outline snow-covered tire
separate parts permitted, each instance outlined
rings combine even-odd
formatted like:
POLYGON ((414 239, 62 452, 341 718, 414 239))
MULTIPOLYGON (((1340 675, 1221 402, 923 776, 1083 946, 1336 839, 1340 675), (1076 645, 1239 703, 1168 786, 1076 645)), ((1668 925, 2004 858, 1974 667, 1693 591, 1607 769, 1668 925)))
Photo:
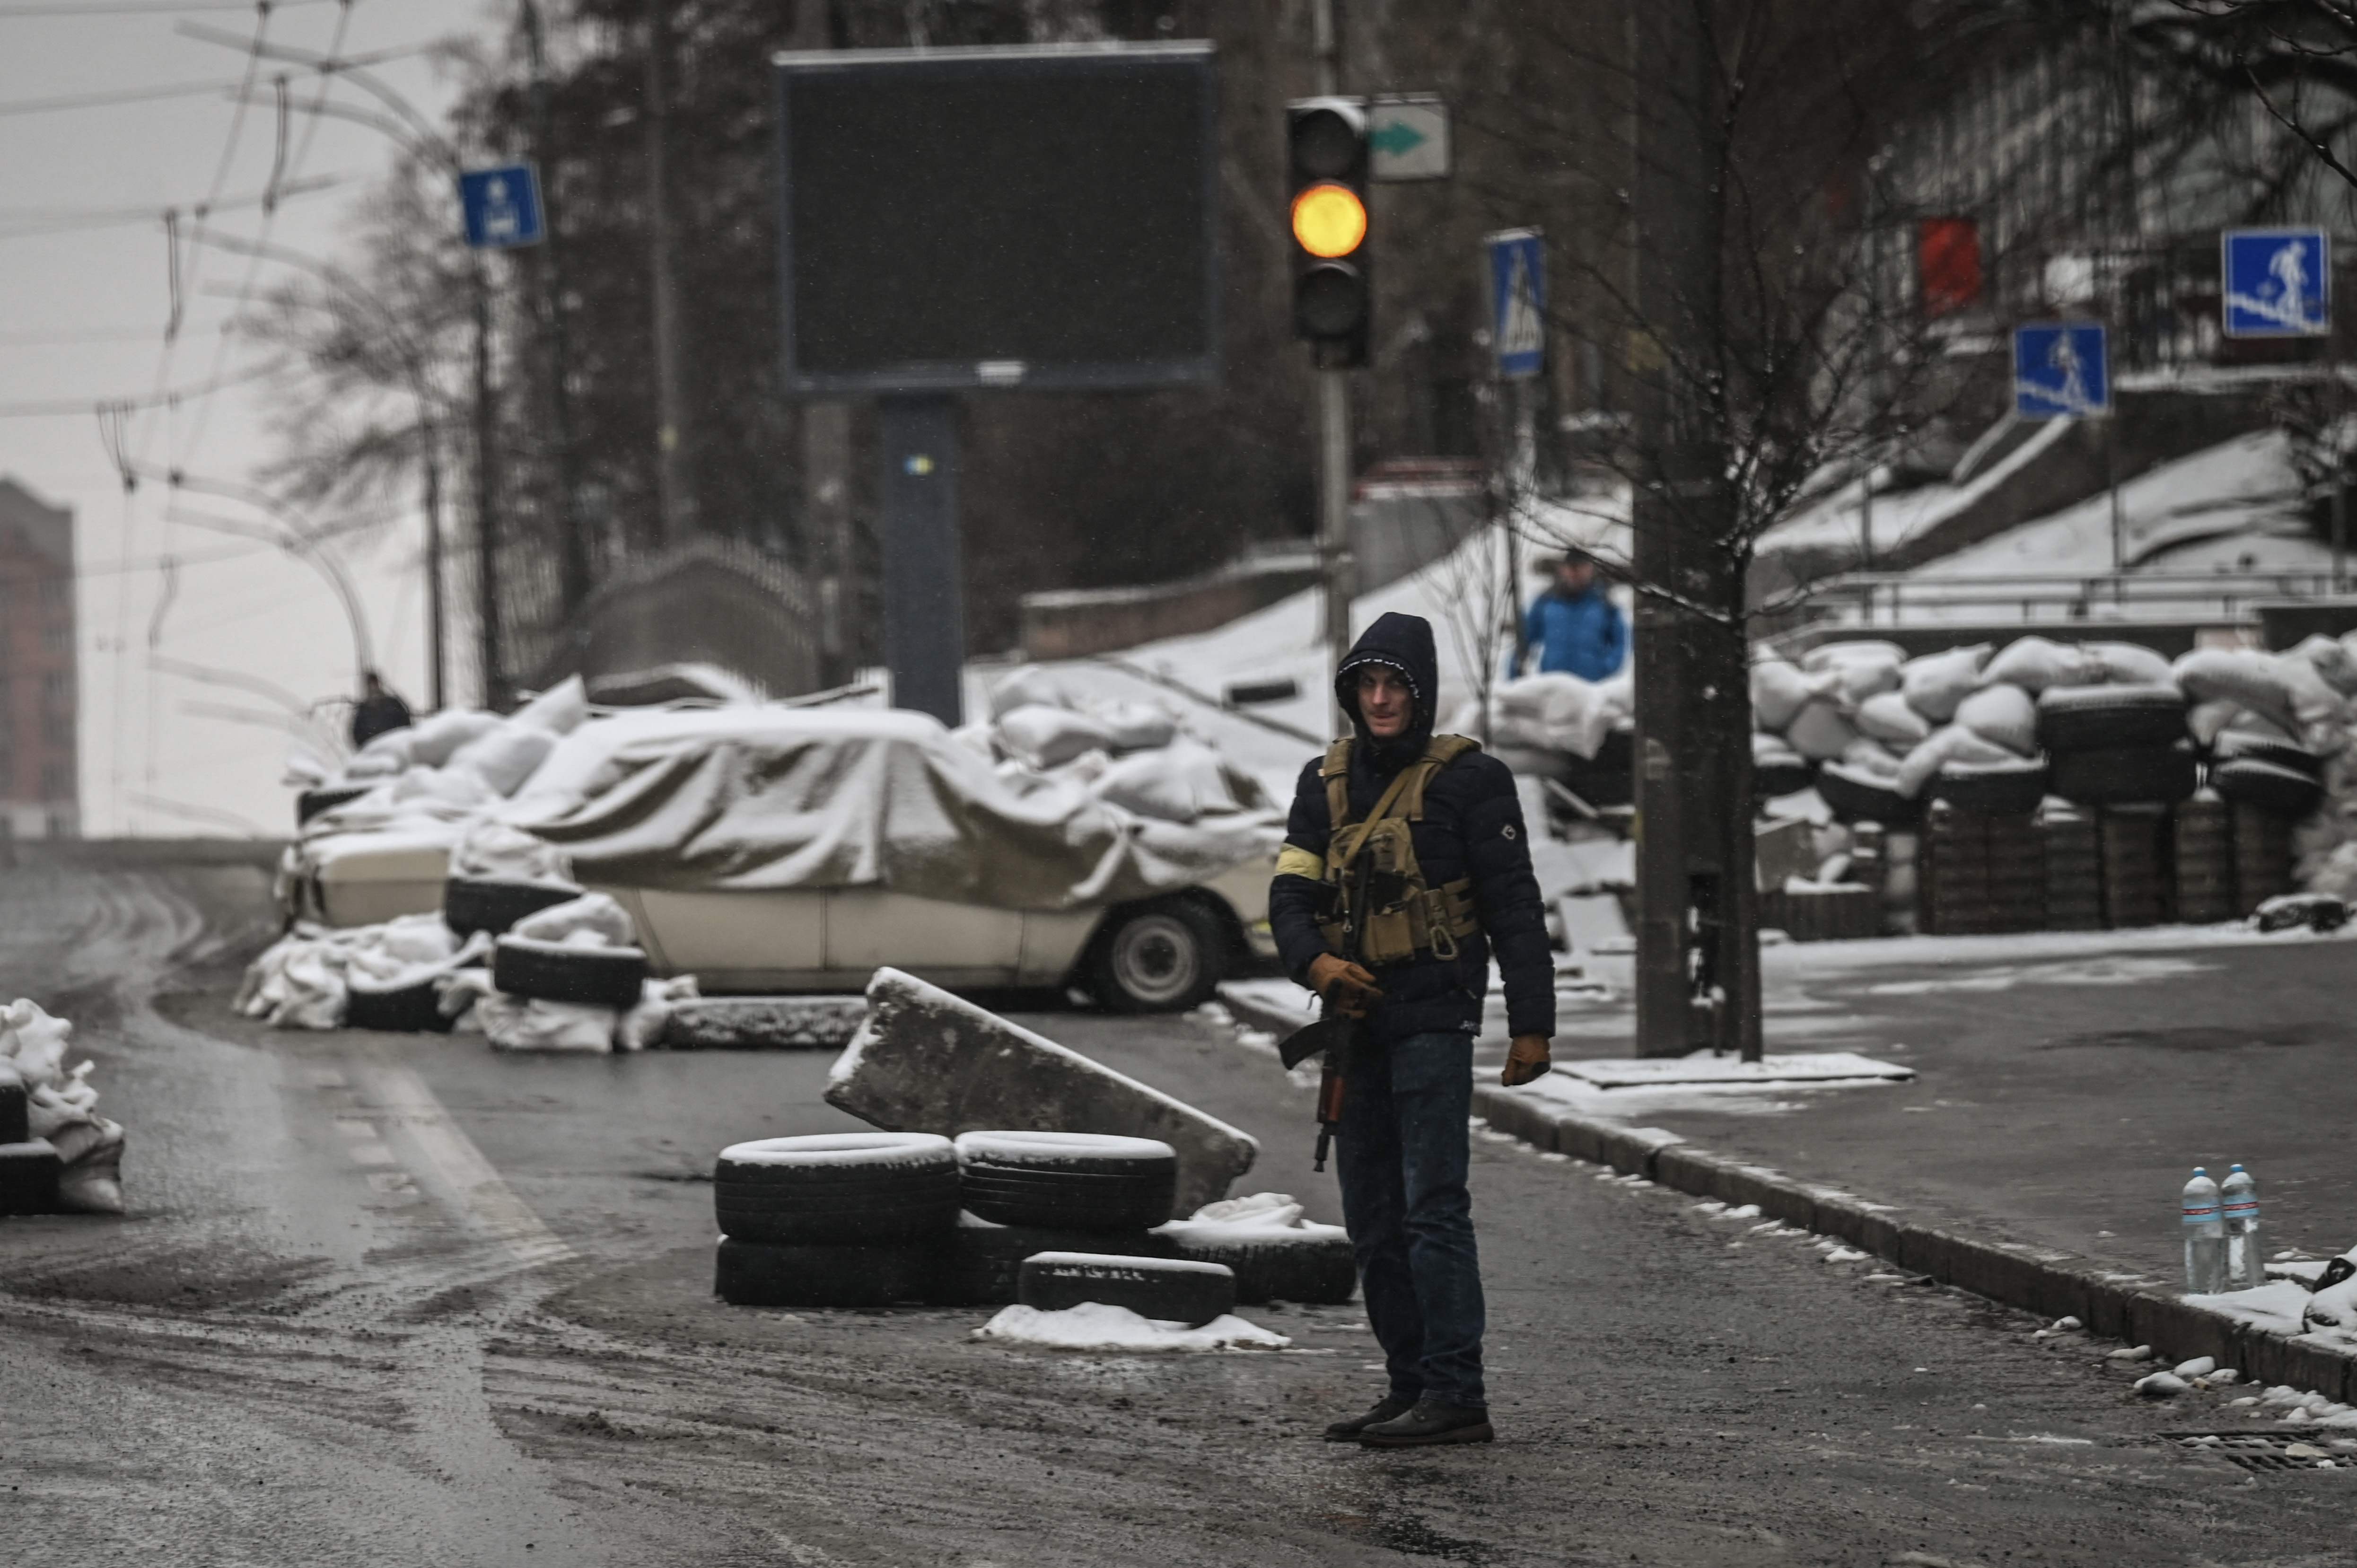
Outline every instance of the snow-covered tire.
POLYGON ((2037 706, 2037 738, 2041 747, 2053 753, 2168 746, 2186 738, 2187 699, 2174 685, 2051 687, 2040 696, 2037 706))
POLYGON ((2056 752, 2052 759, 2051 791, 2073 802, 2097 806, 2147 803, 2172 804, 2190 797, 2199 780, 2190 742, 2180 740, 2169 746, 2151 744, 2056 752))
POLYGON ((2034 812, 2047 792, 2050 776, 2050 767, 2042 758, 1991 763, 1949 763, 1935 775, 1927 791, 1932 799, 1945 801, 1958 811, 1986 816, 2013 816, 2034 812))
POLYGON ((366 795, 373 785, 324 787, 303 790, 298 794, 296 803, 296 824, 298 828, 306 824, 316 816, 366 795))
POLYGON ((2220 735, 2211 752, 2213 766, 2234 761, 2261 761, 2290 768, 2321 781, 2326 759, 2294 743, 2260 736, 2228 732, 2220 735))
POLYGON ((1770 800, 1810 788, 1815 779, 1815 768, 1796 753, 1782 753, 1754 760, 1752 794, 1756 800, 1770 800))
POLYGON ((494 951, 492 977, 496 989, 511 994, 573 1004, 628 1009, 640 1004, 649 967, 646 954, 639 948, 571 947, 511 935, 499 937, 494 951))
POLYGON ((1818 792, 1836 819, 1846 822, 1875 822, 1889 825, 1913 824, 1921 816, 1921 802, 1901 795, 1887 783, 1868 774, 1838 762, 1829 762, 1819 768, 1814 783, 1818 792))
POLYGON ((1177 1158, 1171 1145, 1150 1139, 1057 1132, 973 1132, 956 1139, 963 1208, 997 1224, 1098 1232, 1146 1230, 1168 1221, 1176 1197, 1177 1158))
POLYGON ((2288 821, 2302 818, 2313 811, 2322 795, 2322 786, 2316 778, 2297 768, 2251 757, 2237 757, 2212 768, 2209 783, 2227 800, 2255 807, 2288 821))
POLYGON ((435 977, 413 983, 389 988, 375 987, 355 981, 349 984, 344 1026, 349 1028, 394 1032, 451 1032, 455 1020, 442 1012, 435 977))
POLYGON ((61 1162, 56 1148, 45 1138, 0 1144, 0 1215, 27 1215, 57 1212, 61 1162))
POLYGON ((23 1084, 12 1079, 0 1081, 0 1146, 30 1141, 28 1092, 23 1084))
POLYGON ((931 1242, 844 1245, 786 1245, 723 1237, 716 1248, 715 1294, 730 1305, 780 1307, 874 1307, 926 1301, 931 1296, 940 1250, 931 1242))
POLYGON ((1117 1234, 1026 1226, 1002 1226, 969 1213, 961 1215, 949 1240, 945 1262, 937 1280, 938 1299, 945 1305, 1005 1305, 1017 1302, 1021 1264, 1026 1259, 1043 1252, 1080 1251, 1113 1246, 1127 1255, 1176 1256, 1178 1249, 1158 1233, 1145 1230, 1117 1234))
POLYGON ((1115 909, 1105 918, 1083 961, 1087 989, 1103 1006, 1119 1013, 1184 1012, 1210 999, 1228 970, 1229 940, 1217 918, 1190 898, 1165 898, 1115 909))
POLYGON ((955 1222, 961 1198, 956 1153, 947 1139, 930 1134, 875 1133, 810 1135, 754 1141, 729 1146, 716 1158, 714 1175, 716 1218, 723 1234, 742 1240, 803 1245, 901 1241, 941 1235, 955 1222))
POLYGON ((1329 1226, 1256 1231, 1246 1229, 1194 1227, 1182 1224, 1166 1230, 1181 1258, 1226 1265, 1234 1275, 1237 1301, 1254 1306, 1275 1301, 1311 1305, 1339 1305, 1350 1301, 1358 1283, 1353 1247, 1342 1228, 1329 1226))
POLYGON ((452 931, 462 937, 479 931, 500 936, 527 916, 582 896, 580 888, 543 884, 451 876, 445 884, 444 919, 452 931))
POLYGON ((1065 1251, 1039 1253, 1025 1260, 1020 1268, 1017 1296, 1021 1304, 1043 1311, 1063 1310, 1087 1303, 1125 1307, 1152 1320, 1177 1321, 1197 1327, 1233 1310, 1237 1301, 1236 1277, 1225 1265, 1183 1259, 1065 1251))

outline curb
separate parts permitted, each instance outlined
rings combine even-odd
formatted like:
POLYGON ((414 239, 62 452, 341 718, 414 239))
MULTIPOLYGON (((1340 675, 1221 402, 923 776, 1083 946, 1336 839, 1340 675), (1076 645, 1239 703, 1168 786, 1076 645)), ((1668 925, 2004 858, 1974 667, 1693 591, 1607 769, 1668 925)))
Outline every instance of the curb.
MULTIPOLYGON (((1807 1184, 1775 1170, 1717 1155, 1668 1132, 1580 1115, 1491 1084, 1474 1086, 1473 1111, 1493 1128, 1543 1150, 1570 1155, 1698 1197, 1757 1206, 1764 1217, 1831 1237, 1915 1273, 2050 1319, 2076 1316, 2090 1334, 2153 1346, 2158 1365, 2205 1356, 2241 1371, 2245 1381, 2315 1391, 2336 1402, 2357 1403, 2357 1354, 2250 1326, 2226 1315, 2188 1304, 2139 1273, 2067 1252, 1986 1240, 1907 1221, 1895 1209, 1835 1187, 1807 1184)), ((1222 989, 1221 1000, 1237 1017, 1256 1026, 1284 1030, 1302 1021, 1222 989)))

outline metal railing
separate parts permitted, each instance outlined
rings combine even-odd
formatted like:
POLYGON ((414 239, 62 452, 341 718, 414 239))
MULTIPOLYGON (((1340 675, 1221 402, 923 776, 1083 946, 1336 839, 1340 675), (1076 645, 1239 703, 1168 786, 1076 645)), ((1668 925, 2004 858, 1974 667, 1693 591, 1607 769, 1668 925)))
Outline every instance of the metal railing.
POLYGON ((1910 574, 1849 574, 1813 585, 1804 596, 1810 606, 1857 625, 1898 625, 1910 618, 1953 618, 1959 611, 1980 611, 1976 618, 2029 623, 2101 621, 2157 616, 2239 621, 2251 618, 2256 603, 2327 596, 2346 589, 2329 570, 2250 573, 2024 574, 1939 577, 1910 574))

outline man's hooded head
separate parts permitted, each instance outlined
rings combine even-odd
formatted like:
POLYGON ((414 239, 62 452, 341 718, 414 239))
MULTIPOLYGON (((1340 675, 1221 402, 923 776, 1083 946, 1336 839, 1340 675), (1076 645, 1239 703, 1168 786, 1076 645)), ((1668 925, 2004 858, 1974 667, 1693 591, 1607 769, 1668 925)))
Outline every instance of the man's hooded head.
POLYGON ((1430 623, 1418 617, 1391 611, 1380 617, 1356 642, 1339 666, 1336 677, 1337 701, 1352 722, 1360 741, 1387 758, 1421 755, 1435 727, 1438 674, 1435 639, 1430 623), (1382 741, 1372 735, 1360 713, 1358 687, 1360 671, 1370 665, 1389 668, 1401 677, 1412 694, 1415 710, 1405 734, 1382 741))

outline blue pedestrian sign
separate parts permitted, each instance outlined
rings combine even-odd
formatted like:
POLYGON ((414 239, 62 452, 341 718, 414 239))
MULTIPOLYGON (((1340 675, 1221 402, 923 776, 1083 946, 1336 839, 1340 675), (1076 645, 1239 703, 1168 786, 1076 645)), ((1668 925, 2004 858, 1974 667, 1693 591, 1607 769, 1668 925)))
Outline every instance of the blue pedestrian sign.
POLYGON ((2067 322, 2017 327, 2014 333, 2014 381, 2016 414, 2025 420, 2103 415, 2111 413, 2105 328, 2097 322, 2067 322))
POLYGON ((528 162, 463 171, 458 178, 468 245, 479 249, 509 249, 538 244, 544 237, 536 169, 528 162))
POLYGON ((1516 230, 1490 234, 1486 240, 1490 268, 1492 342, 1498 375, 1507 379, 1529 379, 1542 373, 1544 350, 1545 271, 1543 238, 1536 230, 1516 230))
POLYGON ((2222 327, 2229 338, 2322 336, 2330 331, 2330 274, 2328 238, 2321 229, 2229 230, 2222 235, 2222 327))

